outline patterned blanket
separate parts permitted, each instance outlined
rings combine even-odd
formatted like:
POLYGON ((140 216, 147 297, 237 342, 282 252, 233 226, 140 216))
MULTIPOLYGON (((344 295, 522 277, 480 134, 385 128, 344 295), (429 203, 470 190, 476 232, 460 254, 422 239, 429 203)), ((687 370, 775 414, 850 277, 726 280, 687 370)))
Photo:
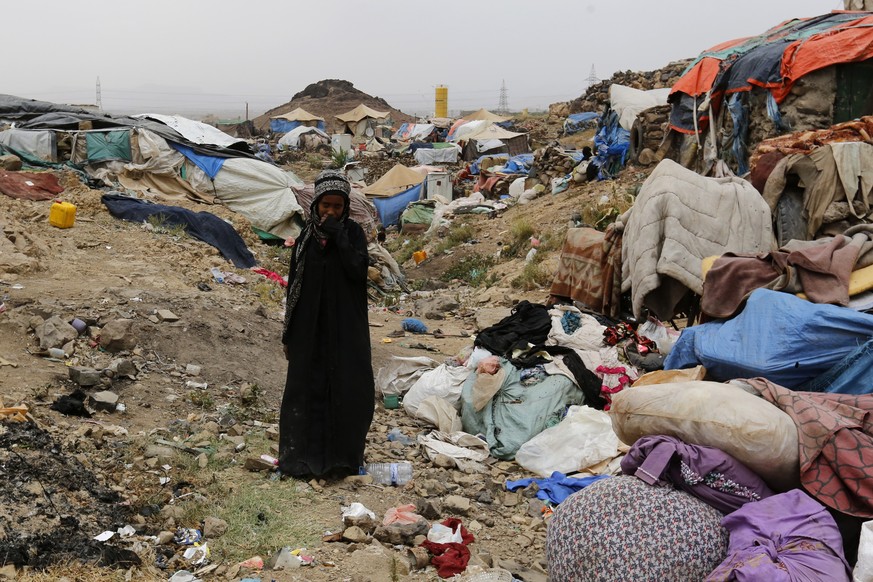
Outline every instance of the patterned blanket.
POLYGON ((797 425, 800 449, 800 477, 804 489, 822 503, 834 509, 859 517, 873 518, 873 417, 873 394, 855 395, 803 392, 796 392, 772 383, 762 378, 746 381, 765 398, 788 414, 797 425))
POLYGON ((611 241, 605 240, 604 233, 590 228, 573 228, 568 230, 560 258, 558 268, 550 290, 552 296, 579 301, 595 311, 611 317, 617 317, 620 309, 621 279, 621 237, 616 237, 611 241))

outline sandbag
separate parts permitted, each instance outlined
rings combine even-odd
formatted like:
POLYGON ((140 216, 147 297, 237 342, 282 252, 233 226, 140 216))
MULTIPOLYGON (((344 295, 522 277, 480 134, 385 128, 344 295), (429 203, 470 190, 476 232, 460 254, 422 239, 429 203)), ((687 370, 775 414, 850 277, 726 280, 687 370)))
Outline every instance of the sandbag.
POLYGON ((655 435, 673 436, 687 443, 715 447, 734 457, 754 471, 774 490, 785 491, 799 485, 799 450, 797 429, 790 416, 768 402, 747 392, 738 386, 713 382, 696 381, 636 387, 614 394, 610 414, 614 431, 624 443, 631 445, 642 436, 655 435))

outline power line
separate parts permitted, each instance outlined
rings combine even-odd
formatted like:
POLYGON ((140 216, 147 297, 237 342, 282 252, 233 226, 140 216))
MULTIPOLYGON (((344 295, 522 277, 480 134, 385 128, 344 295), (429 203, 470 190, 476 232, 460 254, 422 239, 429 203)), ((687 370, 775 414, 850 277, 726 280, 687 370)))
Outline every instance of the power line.
POLYGON ((502 80, 498 108, 498 113, 506 115, 508 112, 508 94, 505 82, 505 80, 502 80))

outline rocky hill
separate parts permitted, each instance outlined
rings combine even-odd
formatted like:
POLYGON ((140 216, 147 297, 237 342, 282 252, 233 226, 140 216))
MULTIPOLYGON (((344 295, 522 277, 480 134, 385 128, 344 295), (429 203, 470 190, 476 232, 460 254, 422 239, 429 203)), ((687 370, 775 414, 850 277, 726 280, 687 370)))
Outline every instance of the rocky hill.
POLYGON ((254 119, 254 123, 257 129, 261 131, 268 129, 270 117, 289 112, 296 108, 300 107, 313 114, 324 118, 329 133, 337 124, 335 116, 350 110, 362 103, 379 111, 390 111, 392 121, 396 124, 410 121, 414 118, 393 107, 382 98, 370 95, 354 87, 352 83, 346 80, 326 79, 311 84, 301 91, 295 94, 289 102, 270 109, 262 115, 254 119))
POLYGON ((567 102, 553 103, 549 108, 549 113, 554 116, 565 117, 570 114, 588 111, 600 112, 607 101, 609 88, 613 84, 619 84, 642 90, 647 90, 671 87, 681 76, 691 59, 675 61, 657 70, 645 72, 628 70, 615 72, 609 79, 603 80, 589 87, 584 94, 577 98, 567 102))

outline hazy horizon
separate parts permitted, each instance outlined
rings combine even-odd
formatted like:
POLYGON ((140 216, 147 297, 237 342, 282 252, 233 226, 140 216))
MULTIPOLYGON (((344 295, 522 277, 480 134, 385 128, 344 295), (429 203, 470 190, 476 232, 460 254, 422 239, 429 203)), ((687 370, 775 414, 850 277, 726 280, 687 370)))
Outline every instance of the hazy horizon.
POLYGON ((59 0, 45 0, 39 7, 52 17, 40 20, 36 42, 33 28, 21 24, 33 20, 32 9, 15 4, 3 13, 16 25, 3 30, 8 46, 27 46, 26 58, 8 60, 4 69, 4 93, 58 103, 96 106, 98 77, 103 111, 119 114, 152 112, 196 117, 241 118, 253 118, 285 103, 310 84, 325 79, 344 79, 371 96, 384 98, 392 107, 416 116, 433 114, 435 86, 448 86, 450 112, 498 107, 502 82, 506 84, 509 110, 544 110, 552 103, 576 98, 583 94, 593 65, 598 79, 608 79, 617 71, 651 71, 681 59, 692 58, 713 45, 738 37, 757 35, 787 19, 821 14, 843 7, 837 0, 799 0, 790 3, 738 0, 730 5, 705 1, 691 4, 674 0, 601 3, 547 0, 532 5, 522 0, 496 2, 447 0, 429 7, 402 0, 380 0, 366 4, 341 0, 287 3, 269 0, 247 6, 225 0, 175 2, 155 0, 144 6, 96 0, 73 4, 59 0), (684 26, 690 15, 697 26, 684 26))

